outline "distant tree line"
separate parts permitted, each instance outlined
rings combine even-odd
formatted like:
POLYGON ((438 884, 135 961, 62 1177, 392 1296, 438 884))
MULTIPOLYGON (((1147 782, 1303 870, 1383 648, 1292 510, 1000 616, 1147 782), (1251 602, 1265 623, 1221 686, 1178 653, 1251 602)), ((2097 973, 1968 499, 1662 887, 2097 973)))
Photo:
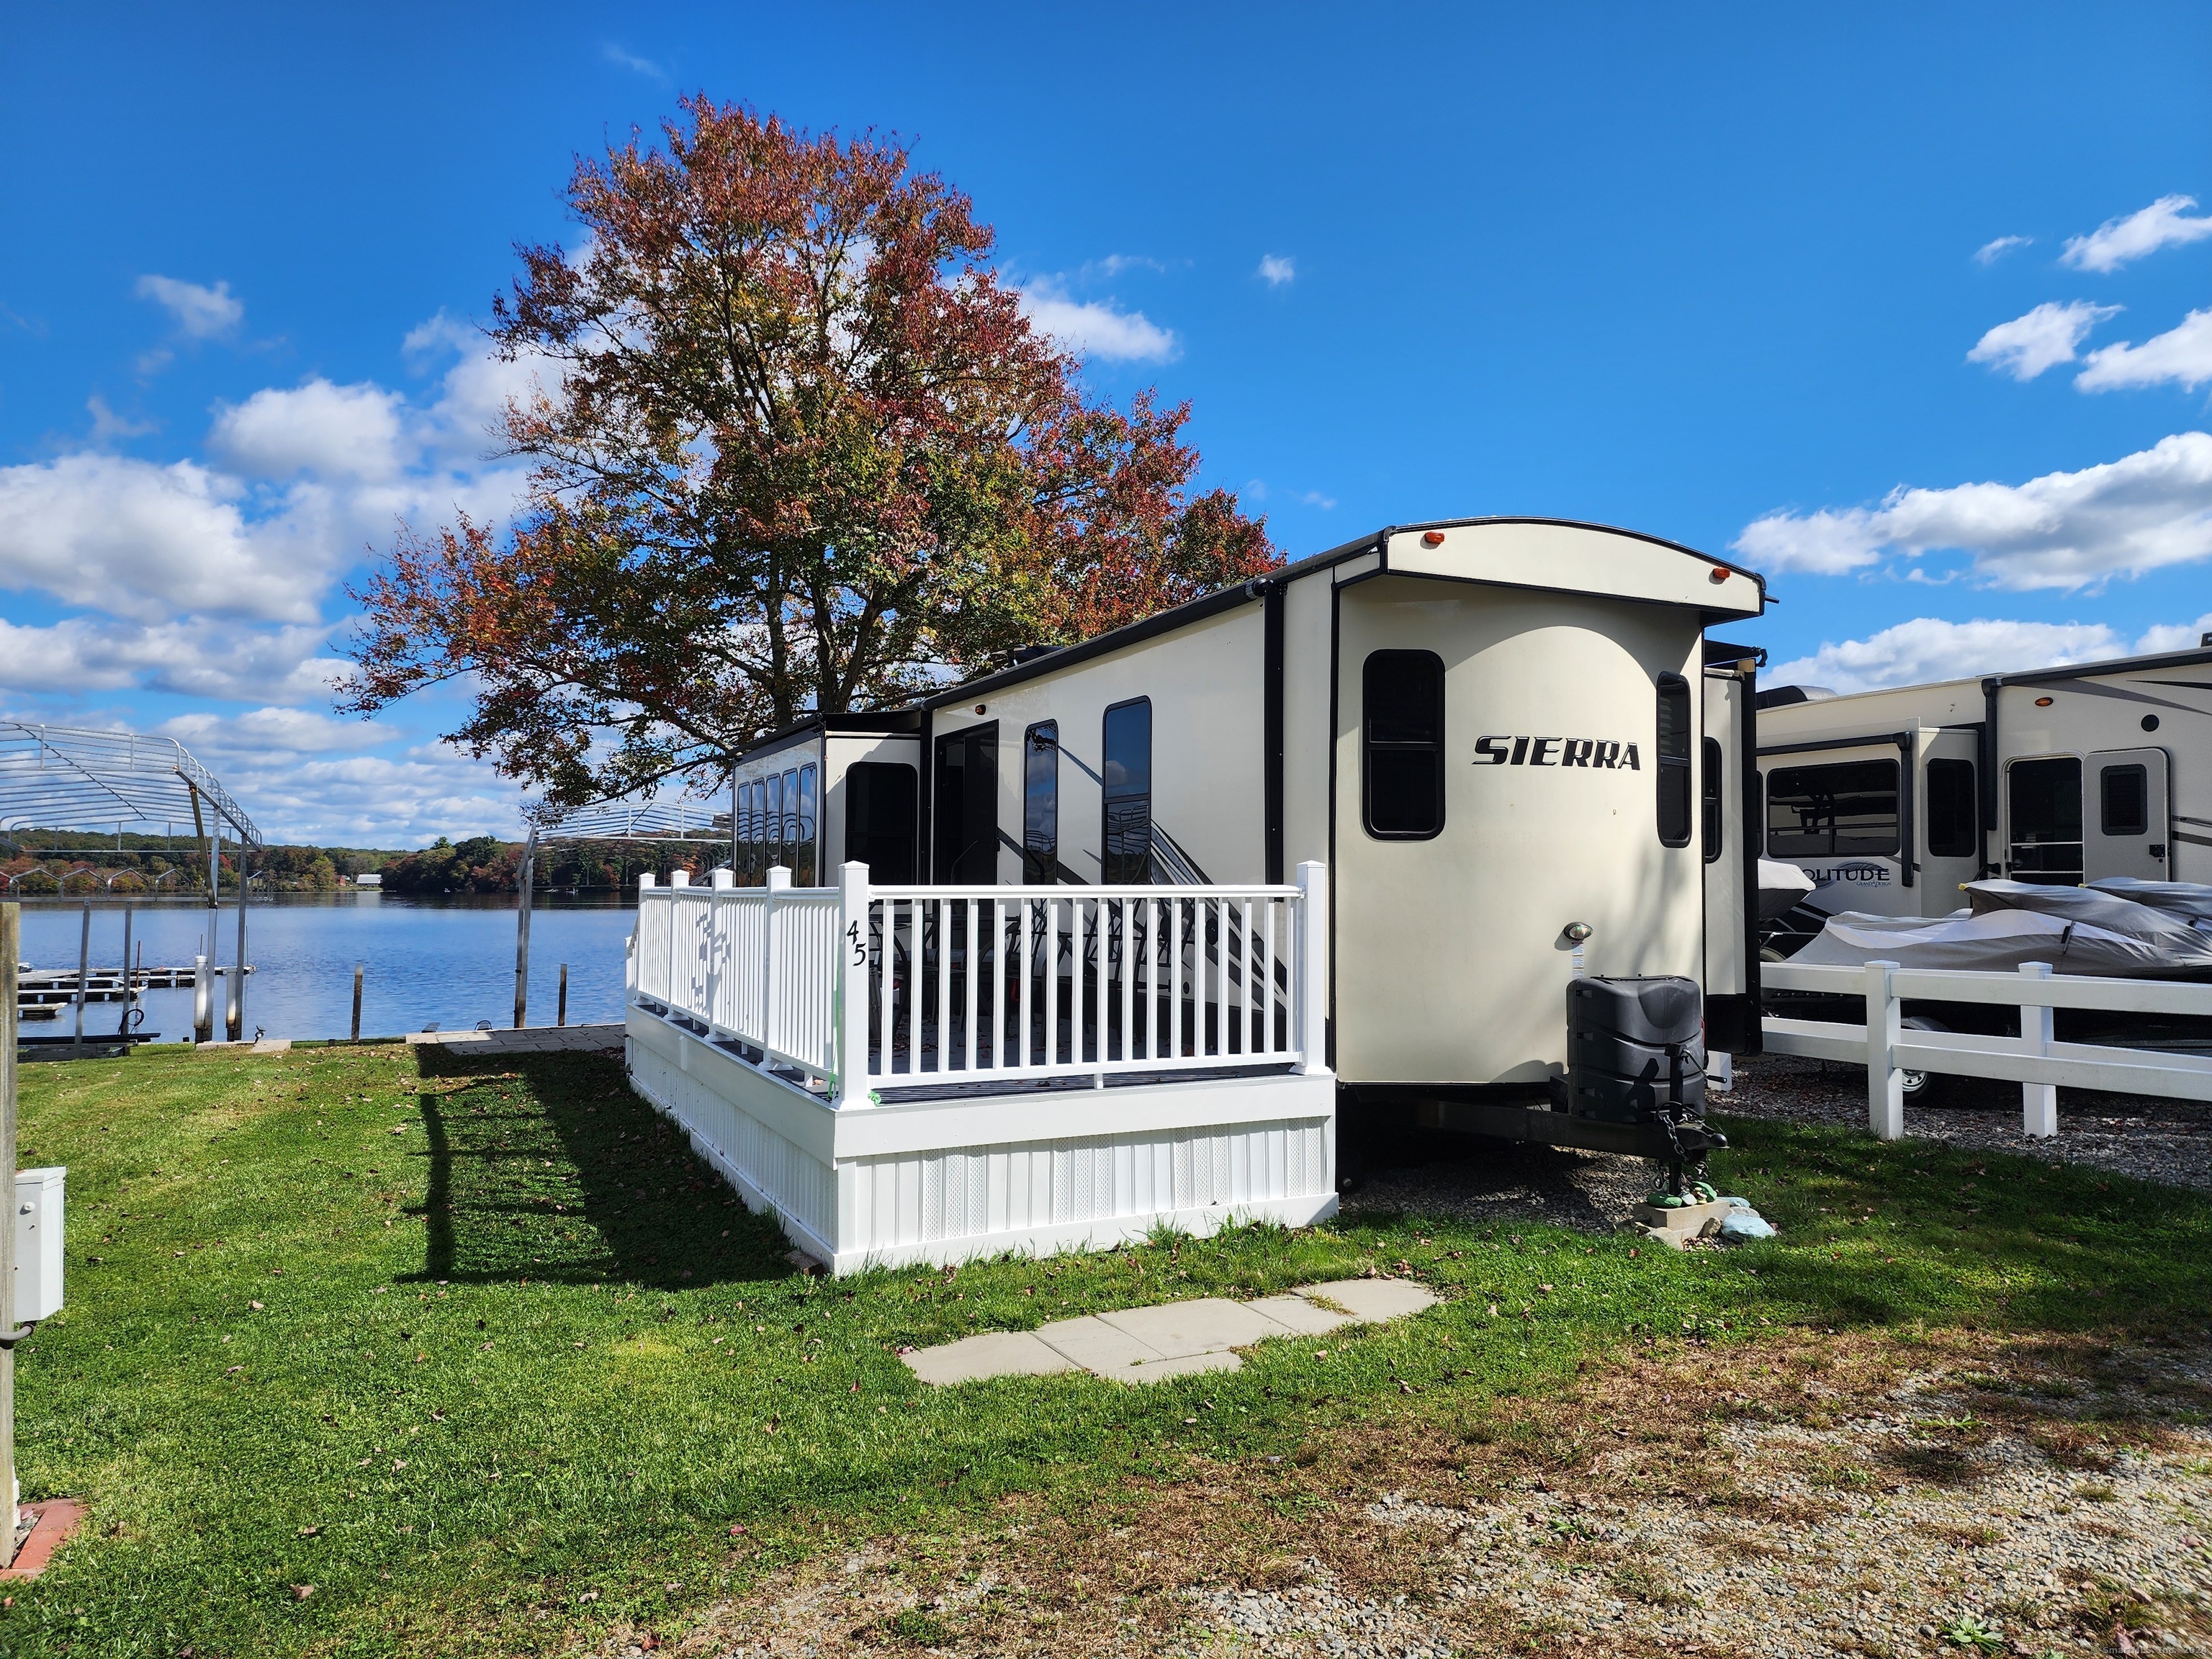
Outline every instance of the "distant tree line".
MULTIPOLYGON (((532 892, 617 890, 634 884, 639 873, 652 872, 659 879, 678 869, 695 874, 726 857, 726 847, 662 848, 625 843, 558 842, 539 847, 533 866, 532 892)), ((422 851, 395 855, 381 868, 384 891, 411 896, 508 893, 518 891, 524 843, 477 836, 454 843, 443 836, 422 851)))

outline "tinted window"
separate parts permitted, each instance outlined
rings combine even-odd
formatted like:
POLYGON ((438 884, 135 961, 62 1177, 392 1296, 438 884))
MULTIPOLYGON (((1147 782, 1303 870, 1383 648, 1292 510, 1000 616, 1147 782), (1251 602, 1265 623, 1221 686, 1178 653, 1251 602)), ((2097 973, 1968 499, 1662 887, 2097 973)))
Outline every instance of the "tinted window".
POLYGON ((763 796, 762 823, 763 861, 763 879, 768 868, 782 863, 782 781, 781 775, 771 774, 763 781, 763 796))
POLYGON ((1107 884, 1144 884, 1151 880, 1152 709, 1148 700, 1140 700, 1108 709, 1103 730, 1103 881, 1107 884))
POLYGON ((2110 836, 2136 836, 2148 833, 2147 768, 2142 764, 2107 766, 2101 772, 2100 817, 2102 834, 2110 836))
POLYGON ((1393 650, 1371 653, 1363 665, 1363 785, 1364 828, 1376 838, 1431 838, 1440 832, 1444 820, 1444 670, 1440 658, 1431 652, 1393 650))
POLYGON ((2078 882, 2083 871, 2083 814, 2081 763, 2070 756, 2014 761, 2007 768, 2007 790, 2011 845, 2008 850, 2009 873, 2018 879, 2068 884, 2078 882))
POLYGON ((816 858, 817 768, 812 764, 800 768, 797 775, 794 848, 793 863, 794 885, 811 887, 817 884, 816 858))
POLYGON ((1979 854, 1975 769, 1972 763, 1958 759, 1931 759, 1926 765, 1926 804, 1928 850, 1930 857, 1972 857, 1979 854))
POLYGON ((1766 787, 1767 852, 1779 858, 1894 854, 1899 848, 1899 764, 1894 759, 1775 768, 1768 774, 1766 787))
POLYGON ((918 775, 914 768, 894 763, 861 763, 848 768, 845 779, 844 859, 867 864, 872 884, 902 885, 915 882, 915 839, 917 818, 918 775))
POLYGON ((1059 752, 1056 722, 1044 722, 1027 728, 1024 750, 1024 863, 1025 881, 1032 884, 1052 884, 1057 878, 1057 789, 1059 752))
POLYGON ((1688 682, 1680 675, 1662 674, 1657 680, 1656 753, 1657 827, 1660 842, 1669 848, 1688 846, 1692 826, 1692 728, 1688 682))
POLYGON ((1708 738, 1703 740, 1702 815, 1702 836, 1704 859, 1709 863, 1717 860, 1723 853, 1724 787, 1723 745, 1716 739, 1708 738))

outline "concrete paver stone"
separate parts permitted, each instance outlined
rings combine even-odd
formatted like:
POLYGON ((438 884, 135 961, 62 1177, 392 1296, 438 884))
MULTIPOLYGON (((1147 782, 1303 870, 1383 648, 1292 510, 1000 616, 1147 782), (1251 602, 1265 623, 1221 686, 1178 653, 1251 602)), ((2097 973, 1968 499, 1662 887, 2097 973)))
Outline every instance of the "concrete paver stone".
POLYGON ((1340 1307, 1361 1322, 1378 1322, 1419 1312, 1436 1304, 1440 1298, 1420 1285, 1404 1279, 1354 1279, 1298 1287, 1297 1295, 1340 1307))
POLYGON ((1219 1297, 1204 1297, 1100 1315, 1102 1321, 1151 1347, 1165 1358, 1216 1352, 1249 1345, 1283 1334, 1272 1322, 1238 1302, 1219 1297))
POLYGON ((1115 1376, 1137 1365, 1163 1359, 1161 1352, 1097 1316, 1087 1316, 1052 1322, 1040 1328, 1036 1334, 1046 1344, 1077 1365, 1103 1376, 1115 1376))
POLYGON ((1283 1327, 1287 1333, 1305 1335, 1321 1335, 1354 1321, 1351 1315, 1330 1310, 1293 1293, 1261 1298, 1247 1305, 1250 1310, 1283 1327))
POLYGON ((1035 1333, 987 1333, 901 1356, 923 1382, 946 1385, 1001 1376, 1054 1374, 1078 1369, 1073 1363, 1041 1340, 1035 1333))

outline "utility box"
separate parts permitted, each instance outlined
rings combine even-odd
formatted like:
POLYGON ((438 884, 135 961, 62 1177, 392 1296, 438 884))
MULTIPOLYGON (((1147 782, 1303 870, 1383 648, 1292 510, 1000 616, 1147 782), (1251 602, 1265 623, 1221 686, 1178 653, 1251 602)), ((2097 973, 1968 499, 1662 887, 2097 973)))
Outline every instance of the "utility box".
POLYGON ((19 1325, 46 1319, 64 1305, 64 1167, 45 1167, 16 1172, 15 1316, 19 1325))

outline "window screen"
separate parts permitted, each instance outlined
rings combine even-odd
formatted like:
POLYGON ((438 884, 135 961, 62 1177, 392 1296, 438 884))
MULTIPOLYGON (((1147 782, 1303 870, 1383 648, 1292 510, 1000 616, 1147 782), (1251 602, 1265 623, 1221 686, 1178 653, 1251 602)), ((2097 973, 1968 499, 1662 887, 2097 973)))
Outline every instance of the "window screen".
POLYGON ((1119 705, 1105 711, 1103 732, 1103 880, 1106 884, 1144 884, 1151 880, 1152 789, 1152 711, 1148 698, 1119 705))
POLYGON ((1928 851, 1931 857, 1975 857, 1980 853, 1974 763, 1962 759, 1931 759, 1926 765, 1926 803, 1928 851))
POLYGON ((2101 772, 2100 799, 2100 828, 2106 836, 2139 836, 2148 832, 2148 772, 2145 764, 2107 765, 2101 772))
POLYGON ((918 775, 915 769, 898 763, 859 763, 848 768, 845 775, 844 859, 867 864, 872 884, 902 885, 915 882, 915 848, 918 805, 918 775))
POLYGON ((1709 863, 1717 860, 1723 853, 1724 793, 1723 750, 1718 740, 1709 737, 1702 741, 1702 842, 1704 860, 1709 863))
POLYGON ((1364 828, 1371 837, 1389 839, 1426 839, 1439 834, 1444 818, 1444 669, 1440 657, 1426 651, 1386 650, 1370 653, 1363 666, 1364 729, 1363 781, 1364 828))
POLYGON ((1778 858, 1894 855, 1899 844, 1899 767, 1894 759, 1775 768, 1769 773, 1766 786, 1767 853, 1778 858))
POLYGON ((1026 729, 1024 749, 1024 879, 1030 884, 1053 884, 1058 877, 1057 793, 1059 754, 1056 722, 1042 722, 1026 729))
POLYGON ((1668 847, 1686 847, 1690 842, 1692 826, 1692 727, 1688 681, 1680 675, 1663 673, 1657 679, 1656 760, 1657 826, 1660 842, 1668 847))

